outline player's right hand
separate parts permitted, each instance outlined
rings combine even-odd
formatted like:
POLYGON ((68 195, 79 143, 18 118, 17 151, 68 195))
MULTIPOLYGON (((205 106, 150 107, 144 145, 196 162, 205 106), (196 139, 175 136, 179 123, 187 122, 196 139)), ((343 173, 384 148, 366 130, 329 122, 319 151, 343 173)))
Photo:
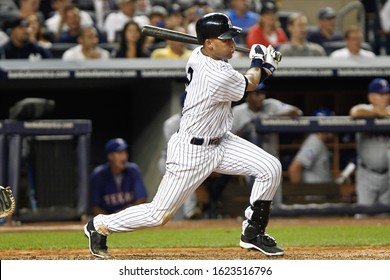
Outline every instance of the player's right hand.
POLYGON ((253 60, 253 59, 257 59, 261 60, 261 64, 262 63, 264 62, 264 58, 267 51, 267 48, 263 45, 259 44, 255 44, 253 45, 252 45, 250 50, 249 57, 249 58, 253 60))
POLYGON ((280 52, 275 50, 272 45, 269 45, 266 50, 266 52, 264 58, 265 59, 263 64, 262 67, 268 69, 270 72, 271 75, 278 67, 279 62, 281 61, 282 55, 280 52))

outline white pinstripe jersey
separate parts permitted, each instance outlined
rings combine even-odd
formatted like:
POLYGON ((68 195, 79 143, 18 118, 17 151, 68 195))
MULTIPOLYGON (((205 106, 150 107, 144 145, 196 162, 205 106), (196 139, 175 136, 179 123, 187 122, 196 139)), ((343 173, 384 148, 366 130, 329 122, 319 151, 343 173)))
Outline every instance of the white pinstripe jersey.
POLYGON ((228 62, 221 60, 215 60, 202 54, 200 46, 195 49, 189 59, 186 68, 188 82, 186 86, 186 90, 187 94, 183 109, 183 114, 180 125, 180 131, 196 137, 208 137, 213 138, 222 136, 231 129, 233 120, 232 108, 231 103, 242 99, 247 85, 247 81, 244 75, 235 70, 228 62))

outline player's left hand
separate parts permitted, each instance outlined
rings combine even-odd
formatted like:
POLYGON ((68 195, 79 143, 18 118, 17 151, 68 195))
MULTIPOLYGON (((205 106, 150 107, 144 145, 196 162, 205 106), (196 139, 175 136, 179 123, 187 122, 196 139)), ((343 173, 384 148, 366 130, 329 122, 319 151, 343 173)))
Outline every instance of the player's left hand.
POLYGON ((269 45, 266 50, 266 53, 264 58, 264 62, 262 66, 264 68, 270 72, 269 74, 272 74, 278 67, 278 65, 282 58, 282 54, 278 51, 275 50, 272 45, 269 45))
POLYGON ((253 59, 257 59, 261 60, 261 63, 265 62, 264 61, 264 57, 267 51, 267 48, 263 45, 259 44, 255 44, 251 46, 251 49, 249 54, 249 58, 253 59))
POLYGON ((256 67, 261 68, 263 64, 267 49, 264 45, 258 44, 256 44, 252 45, 252 46, 248 57, 252 59, 251 63, 250 68, 256 67))

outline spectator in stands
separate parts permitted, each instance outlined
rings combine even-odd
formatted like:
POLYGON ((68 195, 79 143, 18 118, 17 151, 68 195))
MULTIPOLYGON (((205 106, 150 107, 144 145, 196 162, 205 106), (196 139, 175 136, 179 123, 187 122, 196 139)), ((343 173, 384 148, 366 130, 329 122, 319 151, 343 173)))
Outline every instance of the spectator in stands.
POLYGON ((390 53, 390 0, 386 0, 386 1, 382 6, 382 7, 379 11, 380 26, 381 28, 380 36, 382 36, 385 38, 384 42, 385 40, 384 46, 386 54, 389 55, 390 53))
POLYGON ((141 29, 137 23, 133 21, 128 21, 125 25, 123 29, 120 34, 119 44, 119 48, 113 50, 111 56, 118 58, 131 58, 148 57, 145 51, 145 36, 141 33, 141 29))
POLYGON ((107 50, 98 46, 99 41, 97 32, 94 27, 85 27, 81 29, 78 38, 78 43, 76 46, 72 47, 64 52, 62 56, 62 60, 78 60, 99 59, 110 59, 110 52, 107 50))
POLYGON ((338 41, 342 41, 343 37, 341 33, 336 32, 336 18, 337 14, 333 8, 329 7, 324 7, 319 10, 318 17, 318 26, 317 30, 308 33, 307 38, 308 41, 316 43, 321 45, 324 47, 324 42, 338 41))
POLYGON ((21 17, 15 17, 6 21, 5 28, 10 38, 10 40, 0 48, 0 59, 22 59, 37 60, 49 58, 52 58, 53 56, 50 50, 42 47, 35 42, 30 41, 30 33, 29 24, 28 20, 21 17))
POLYGON ((79 8, 79 9, 87 11, 93 11, 94 13, 93 17, 97 28, 101 31, 103 30, 103 26, 105 17, 111 12, 118 9, 115 0, 76 0, 72 2, 79 8))
POLYGON ((0 2, 0 13, 2 14, 7 13, 12 15, 16 15, 18 13, 19 9, 15 1, 13 0, 3 0, 1 1, 0 2))
MULTIPOLYGON (((381 204, 389 206, 390 202, 389 168, 390 162, 390 137, 388 132, 360 132, 356 134, 357 154, 356 184, 357 198, 357 203, 363 205, 374 205, 381 204)), ((369 104, 357 104, 350 109, 350 116, 356 118, 381 118, 390 116, 390 87, 388 81, 382 78, 375 78, 369 84, 367 97, 369 104)))
POLYGON ((148 14, 149 22, 150 25, 160 27, 166 27, 166 25, 165 21, 167 16, 168 16, 168 12, 165 7, 157 5, 152 7, 150 13, 148 14))
POLYGON ((77 44, 77 39, 79 35, 80 31, 82 27, 81 25, 81 21, 80 12, 78 8, 72 5, 69 5, 64 8, 63 14, 63 18, 64 24, 66 24, 68 28, 59 34, 57 42, 62 43, 70 43, 77 44))
POLYGON ((280 23, 278 19, 277 9, 276 5, 272 2, 268 2, 263 3, 258 24, 254 25, 250 28, 246 37, 246 45, 250 48, 254 44, 262 44, 266 46, 271 45, 277 48, 279 45, 288 41, 288 38, 284 30, 280 27, 280 23))
POLYGON ((90 179, 91 209, 93 215, 102 214, 108 214, 117 212, 132 205, 137 205, 145 202, 147 198, 147 192, 141 172, 137 164, 128 161, 128 153, 127 151, 128 145, 124 139, 120 138, 115 138, 108 141, 105 146, 105 150, 107 155, 107 162, 96 167, 91 174, 90 179))
MULTIPOLYGON (((171 40, 166 40, 166 47, 162 48, 158 48, 153 51, 150 55, 151 58, 185 58, 183 59, 189 58, 192 52, 191 50, 187 48, 185 43, 180 42, 171 40)), ((177 27, 173 30, 180 32, 185 32, 184 28, 182 27, 177 27)))
POLYGON ((39 9, 41 1, 42 0, 18 0, 19 6, 19 16, 25 18, 26 18, 31 15, 36 15, 39 17, 40 21, 44 21, 44 16, 42 12, 39 9))
POLYGON ((346 47, 333 51, 330 55, 330 57, 337 58, 372 58, 376 56, 374 52, 367 50, 362 48, 363 37, 363 33, 359 27, 355 25, 350 25, 344 33, 346 47))
MULTIPOLYGON (((331 170, 331 155, 329 150, 326 145, 328 143, 334 139, 334 134, 327 132, 318 132, 314 133, 310 133, 301 146, 288 168, 289 179, 293 183, 321 183, 330 182, 334 179, 331 170)), ((334 115, 332 111, 326 108, 321 108, 312 115, 319 117, 326 117, 334 115)))
POLYGON ((388 0, 386 0, 379 12, 381 24, 382 30, 386 32, 390 32, 390 1, 388 0))
MULTIPOLYGON (((167 144, 173 134, 176 133, 179 128, 182 114, 181 111, 172 115, 164 121, 163 126, 163 132, 165 141, 164 148, 162 149, 160 158, 158 164, 160 171, 164 176, 166 168, 165 167, 167 158, 167 154, 166 150, 167 148, 167 144)), ((197 197, 196 192, 192 192, 192 193, 185 201, 182 207, 182 214, 185 219, 195 219, 200 218, 201 212, 197 205, 197 197)), ((183 109, 185 98, 185 93, 183 93, 180 98, 181 109, 183 109)), ((175 216, 179 219, 181 214, 179 210, 175 216)))
POLYGON ((285 56, 325 56, 327 55, 323 47, 320 45, 306 40, 307 19, 305 15, 298 13, 294 13, 288 17, 287 22, 287 28, 290 35, 289 42, 281 44, 277 49, 285 56))
POLYGON ((169 29, 172 29, 179 26, 183 26, 184 16, 182 11, 182 7, 179 4, 175 3, 171 5, 171 6, 168 10, 168 15, 165 20, 165 27, 169 29))
POLYGON ((108 42, 111 43, 119 41, 118 35, 127 21, 132 20, 138 23, 141 28, 145 25, 149 24, 149 20, 147 16, 141 15, 143 16, 135 16, 136 10, 136 6, 135 4, 137 0, 116 0, 117 5, 119 10, 108 14, 104 22, 104 30, 106 33, 108 42))
POLYGON ((152 4, 150 0, 137 0, 136 10, 135 14, 136 16, 147 15, 145 16, 149 15, 150 12, 154 6, 159 5, 161 4, 159 3, 166 3, 166 5, 170 5, 170 1, 164 1, 166 0, 160 1, 158 1, 152 0, 153 3, 152 4))
POLYGON ((36 14, 32 14, 26 17, 29 23, 30 35, 30 40, 31 42, 35 42, 39 45, 45 48, 51 48, 52 44, 50 36, 47 33, 44 26, 42 21, 40 19, 36 14))
POLYGON ((230 8, 226 13, 229 17, 231 20, 233 25, 236 26, 243 28, 242 32, 246 33, 249 29, 249 28, 258 23, 259 16, 260 15, 254 12, 249 9, 249 1, 247 0, 230 0, 230 8))
POLYGON ((184 17, 183 26, 189 35, 190 34, 196 36, 196 24, 197 20, 201 18, 203 15, 214 11, 213 9, 206 0, 193 0, 193 2, 190 8, 186 9, 184 12, 184 17))
MULTIPOLYGON (((77 44, 78 37, 81 30, 82 29, 80 12, 79 8, 73 5, 69 5, 64 8, 63 14, 63 18, 64 22, 68 28, 64 31, 61 32, 57 41, 57 42, 62 43, 70 43, 77 44)), ((97 27, 96 30, 98 33, 99 43, 103 43, 107 42, 105 34, 101 33, 97 27)))
POLYGON ((152 3, 148 0, 137 0, 136 5, 136 16, 143 15, 149 15, 149 14, 151 10, 154 5, 158 5, 159 1, 153 1, 153 6, 152 3))
MULTIPOLYGON (((168 15, 168 13, 166 9, 162 6, 157 5, 152 7, 150 14, 148 15, 149 19, 149 25, 166 28, 166 19, 168 15)), ((166 46, 165 40, 163 39, 150 36, 145 37, 145 47, 146 51, 145 52, 149 55, 153 50, 157 48, 161 48, 166 46)))
MULTIPOLYGON (((64 13, 65 7, 71 5, 72 0, 51 0, 52 6, 54 12, 52 16, 45 20, 45 25, 47 30, 54 34, 56 41, 63 30, 64 32, 68 28, 64 21, 64 13)), ((86 11, 80 10, 81 23, 82 27, 93 26, 94 22, 92 18, 86 11)))

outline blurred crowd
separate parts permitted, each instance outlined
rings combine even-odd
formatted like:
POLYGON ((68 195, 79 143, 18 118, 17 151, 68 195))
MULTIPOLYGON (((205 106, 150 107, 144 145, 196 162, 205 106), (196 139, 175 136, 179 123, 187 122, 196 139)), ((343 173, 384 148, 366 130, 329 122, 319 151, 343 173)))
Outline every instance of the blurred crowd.
POLYGON ((141 29, 146 25, 161 27, 195 35, 195 23, 203 15, 214 11, 226 13, 232 20, 233 25, 241 27, 243 31, 236 39, 236 44, 249 47, 255 43, 270 44, 282 51, 284 56, 322 56, 345 57, 371 57, 390 54, 390 48, 387 42, 390 32, 390 0, 368 1, 360 0, 365 16, 357 19, 357 24, 344 27, 342 31, 337 30, 336 22, 340 12, 329 6, 325 6, 313 12, 317 17, 317 23, 308 24, 307 15, 298 11, 290 11, 282 10, 282 0, 155 0, 1 0, 0 5, 0 59, 25 59, 58 58, 71 60, 150 57, 155 58, 187 58, 193 46, 142 35, 141 29))

